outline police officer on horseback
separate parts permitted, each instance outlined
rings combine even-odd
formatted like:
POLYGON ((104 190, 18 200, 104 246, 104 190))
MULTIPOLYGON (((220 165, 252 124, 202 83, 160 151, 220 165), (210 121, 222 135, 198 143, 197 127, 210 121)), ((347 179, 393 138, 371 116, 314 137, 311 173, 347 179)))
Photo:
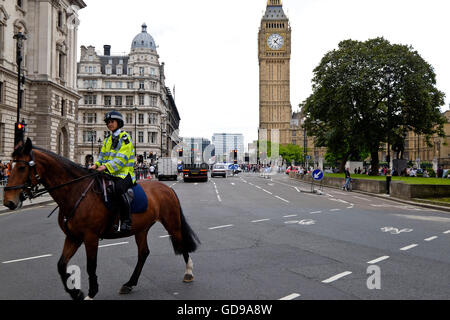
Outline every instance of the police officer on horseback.
POLYGON ((108 128, 112 133, 105 139, 97 161, 89 168, 100 171, 104 171, 110 175, 115 182, 114 193, 115 197, 120 198, 120 212, 121 222, 120 231, 129 231, 131 228, 131 216, 130 197, 127 191, 135 184, 136 180, 134 172, 135 152, 131 139, 128 133, 120 129, 124 126, 124 120, 122 114, 116 111, 112 111, 105 114, 104 120, 108 128))

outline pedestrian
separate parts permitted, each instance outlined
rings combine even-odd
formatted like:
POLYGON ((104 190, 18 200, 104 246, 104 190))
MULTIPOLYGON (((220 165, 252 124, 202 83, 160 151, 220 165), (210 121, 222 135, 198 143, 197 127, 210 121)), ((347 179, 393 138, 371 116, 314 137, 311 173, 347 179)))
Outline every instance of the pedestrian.
POLYGON ((442 166, 439 166, 438 170, 437 171, 437 176, 438 178, 442 178, 443 176, 443 170, 442 166))
MULTIPOLYGON (((136 180, 134 172, 135 154, 135 150, 130 137, 128 133, 120 129, 124 126, 124 120, 122 114, 116 111, 112 111, 105 114, 104 120, 111 133, 104 141, 102 148, 97 161, 89 168, 99 171, 104 171, 111 176, 115 184, 115 188, 114 196, 119 199, 121 223, 120 231, 129 231, 131 228, 131 213, 130 200, 127 191, 135 184, 136 180)), ((116 231, 118 226, 114 226, 116 231)))
POLYGON ((343 187, 343 190, 348 190, 350 185, 351 179, 350 171, 349 168, 346 168, 345 171, 345 183, 343 187))

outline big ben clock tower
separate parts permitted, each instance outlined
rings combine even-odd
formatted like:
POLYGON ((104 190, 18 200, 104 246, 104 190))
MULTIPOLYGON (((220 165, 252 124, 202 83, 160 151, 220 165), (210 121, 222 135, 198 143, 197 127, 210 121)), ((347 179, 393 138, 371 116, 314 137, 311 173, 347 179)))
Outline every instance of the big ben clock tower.
POLYGON ((259 97, 259 129, 267 129, 267 140, 271 141, 271 134, 273 129, 279 129, 279 141, 282 145, 290 143, 290 136, 289 132, 291 116, 292 111, 290 101, 290 65, 291 43, 291 30, 288 19, 283 10, 281 0, 268 0, 266 11, 261 21, 258 37, 259 81, 260 94, 259 97))

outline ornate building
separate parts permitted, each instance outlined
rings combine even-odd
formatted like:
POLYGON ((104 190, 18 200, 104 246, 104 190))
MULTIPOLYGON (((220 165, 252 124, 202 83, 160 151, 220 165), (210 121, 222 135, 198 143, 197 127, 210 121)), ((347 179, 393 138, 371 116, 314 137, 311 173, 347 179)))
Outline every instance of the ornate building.
MULTIPOLYGON (((290 67, 291 45, 291 30, 289 21, 283 10, 281 0, 268 0, 266 11, 261 21, 258 38, 259 80, 259 129, 267 129, 267 140, 272 141, 272 131, 275 129, 279 131, 279 141, 282 145, 291 143, 290 128, 290 123, 292 111, 290 100, 290 67)), ((260 136, 261 140, 265 139, 260 136)))
POLYGON ((147 26, 143 23, 142 30, 132 41, 130 55, 111 55, 111 49, 110 45, 104 45, 103 55, 97 54, 93 46, 81 46, 81 54, 78 66, 78 90, 82 97, 79 103, 78 115, 79 119, 79 134, 77 144, 77 161, 84 164, 91 161, 98 156, 100 146, 108 132, 103 120, 105 113, 114 110, 121 112, 125 119, 124 129, 132 136, 137 155, 158 157, 162 155, 167 155, 179 143, 178 128, 180 119, 173 95, 165 85, 164 63, 160 63, 154 39, 147 31, 147 26))
POLYGON ((76 90, 76 59, 77 27, 78 23, 77 10, 87 7, 85 3, 81 0, 0 0, 0 159, 9 159, 14 147, 14 124, 17 120, 18 90, 18 67, 16 61, 16 40, 12 37, 20 31, 27 37, 23 42, 22 56, 23 60, 21 65, 25 79, 23 86, 22 105, 20 112, 20 120, 24 119, 27 124, 26 129, 26 135, 31 138, 34 144, 62 155, 73 160, 75 156, 75 149, 77 118, 77 108, 80 97, 76 90))

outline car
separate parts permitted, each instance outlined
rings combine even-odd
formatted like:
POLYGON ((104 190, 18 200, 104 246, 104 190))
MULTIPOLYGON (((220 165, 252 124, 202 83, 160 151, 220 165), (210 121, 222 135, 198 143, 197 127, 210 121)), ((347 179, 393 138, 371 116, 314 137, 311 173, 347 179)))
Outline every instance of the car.
POLYGON ((215 164, 212 169, 211 172, 211 177, 222 176, 225 178, 226 178, 227 172, 227 168, 225 164, 215 164))
POLYGON ((285 173, 288 174, 291 172, 298 173, 299 171, 299 167, 295 166, 289 166, 285 173))

